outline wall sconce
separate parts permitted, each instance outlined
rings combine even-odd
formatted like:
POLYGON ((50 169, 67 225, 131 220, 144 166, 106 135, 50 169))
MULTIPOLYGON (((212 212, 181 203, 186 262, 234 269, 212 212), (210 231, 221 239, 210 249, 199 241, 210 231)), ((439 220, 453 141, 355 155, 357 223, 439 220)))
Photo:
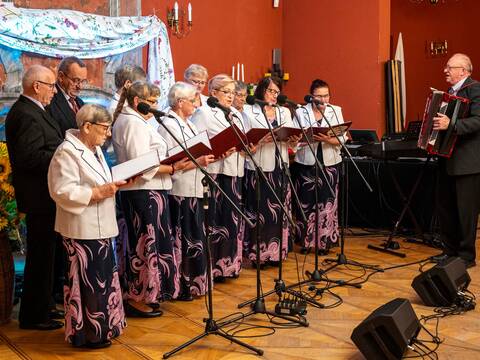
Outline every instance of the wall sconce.
POLYGON ((444 40, 440 41, 430 41, 429 44, 429 52, 431 56, 435 56, 446 55, 448 51, 448 47, 447 40, 444 40))
POLYGON ((187 21, 185 25, 185 10, 180 10, 179 7, 178 2, 175 2, 173 7, 169 11, 167 8, 167 22, 171 32, 175 36, 180 39, 185 37, 189 34, 191 30, 193 25, 192 18, 192 8, 191 3, 188 3, 187 10, 187 21))

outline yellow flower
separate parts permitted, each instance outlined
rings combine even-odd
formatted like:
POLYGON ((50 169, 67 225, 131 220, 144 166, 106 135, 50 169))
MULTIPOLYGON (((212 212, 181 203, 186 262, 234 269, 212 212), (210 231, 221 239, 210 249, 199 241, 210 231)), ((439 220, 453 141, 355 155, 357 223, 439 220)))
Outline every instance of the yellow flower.
POLYGON ((11 168, 9 160, 7 155, 7 157, 0 157, 0 182, 2 182, 2 183, 7 181, 9 176, 11 173, 11 168))
POLYGON ((11 185, 7 182, 1 182, 0 185, 0 190, 4 192, 8 200, 13 200, 14 196, 14 189, 12 185, 11 185))
POLYGON ((8 159, 8 149, 6 143, 7 142, 0 142, 0 157, 7 157, 8 159))
POLYGON ((2 217, 0 217, 0 231, 4 230, 8 225, 8 220, 6 218, 2 217))

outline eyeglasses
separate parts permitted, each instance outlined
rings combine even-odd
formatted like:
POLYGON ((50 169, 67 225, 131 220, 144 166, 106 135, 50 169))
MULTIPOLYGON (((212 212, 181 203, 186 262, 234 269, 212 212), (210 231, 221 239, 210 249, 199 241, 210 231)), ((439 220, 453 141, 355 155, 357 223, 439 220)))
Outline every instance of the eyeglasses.
POLYGON ((313 94, 311 95, 315 98, 321 99, 324 98, 329 98, 330 96, 330 94, 320 95, 321 94, 317 95, 313 94))
POLYGON ((35 81, 45 85, 51 90, 53 90, 55 86, 55 83, 50 83, 38 80, 35 80, 35 81))
POLYGON ((208 82, 205 81, 193 79, 190 79, 191 83, 195 84, 196 85, 204 85, 208 82))
POLYGON ((158 104, 158 100, 156 99, 142 99, 144 100, 150 104, 152 105, 156 105, 158 104))
POLYGON ((84 79, 74 78, 69 77, 68 75, 62 72, 63 75, 68 79, 76 86, 82 86, 82 87, 88 84, 88 79, 84 79))
POLYGON ((220 92, 221 92, 227 96, 229 95, 234 96, 235 94, 235 92, 230 90, 215 89, 220 92))
POLYGON ((269 88, 267 88, 266 91, 267 92, 273 95, 277 95, 277 97, 280 93, 281 92, 275 89, 269 88))
POLYGON ((112 127, 111 125, 105 125, 97 123, 89 122, 90 124, 99 126, 103 128, 105 133, 107 133, 111 131, 112 127))
POLYGON ((244 93, 235 92, 235 97, 241 98, 245 98, 248 96, 246 95, 248 94, 244 93))
POLYGON ((451 71, 452 69, 461 68, 459 69, 464 69, 464 67, 462 66, 452 66, 446 65, 444 68, 444 70, 451 71))

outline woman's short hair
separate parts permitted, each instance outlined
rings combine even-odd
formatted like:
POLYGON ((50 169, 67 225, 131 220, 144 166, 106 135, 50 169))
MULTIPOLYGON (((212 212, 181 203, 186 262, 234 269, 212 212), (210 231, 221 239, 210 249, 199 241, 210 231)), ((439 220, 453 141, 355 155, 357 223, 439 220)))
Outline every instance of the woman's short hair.
POLYGON ((264 100, 265 93, 270 84, 273 83, 278 87, 281 92, 282 88, 282 82, 279 77, 273 76, 268 76, 270 77, 265 77, 261 80, 259 82, 255 90, 254 94, 255 98, 259 99, 260 100, 264 100))
POLYGON ((76 115, 76 122, 79 129, 87 122, 92 123, 112 123, 112 117, 106 108, 102 106, 95 104, 84 104, 80 109, 76 115))
POLYGON ((161 92, 160 88, 156 85, 151 83, 149 83, 149 90, 150 94, 149 97, 156 97, 156 98, 160 97, 161 93, 161 92))
POLYGON ((206 79, 208 78, 208 73, 207 69, 203 66, 198 64, 191 64, 191 65, 187 67, 184 73, 184 79, 189 79, 193 76, 197 76, 206 79))
POLYGON ((118 90, 123 87, 126 81, 134 82, 140 80, 146 80, 146 74, 143 68, 135 65, 125 64, 116 70, 114 76, 115 85, 118 90))
POLYGON ((223 74, 218 74, 211 78, 208 83, 208 88, 210 95, 212 91, 213 90, 217 90, 222 88, 230 84, 235 82, 229 75, 223 74))
POLYGON ((194 86, 185 82, 176 82, 170 89, 168 95, 168 100, 169 106, 173 108, 180 99, 186 99, 195 97, 197 91, 194 86))
POLYGON ((313 94, 314 90, 318 88, 328 88, 329 90, 329 86, 327 82, 323 80, 320 79, 316 79, 312 81, 310 88, 310 94, 313 94))

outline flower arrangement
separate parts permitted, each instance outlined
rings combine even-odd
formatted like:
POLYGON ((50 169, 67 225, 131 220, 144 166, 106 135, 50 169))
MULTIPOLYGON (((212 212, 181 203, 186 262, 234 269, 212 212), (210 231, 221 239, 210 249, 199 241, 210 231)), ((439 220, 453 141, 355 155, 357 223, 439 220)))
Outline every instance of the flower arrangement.
POLYGON ((25 225, 24 215, 19 213, 18 214, 14 193, 14 189, 11 182, 12 178, 12 174, 6 142, 0 142, 0 232, 6 233, 11 243, 13 251, 23 250, 21 233, 24 233, 25 225))

